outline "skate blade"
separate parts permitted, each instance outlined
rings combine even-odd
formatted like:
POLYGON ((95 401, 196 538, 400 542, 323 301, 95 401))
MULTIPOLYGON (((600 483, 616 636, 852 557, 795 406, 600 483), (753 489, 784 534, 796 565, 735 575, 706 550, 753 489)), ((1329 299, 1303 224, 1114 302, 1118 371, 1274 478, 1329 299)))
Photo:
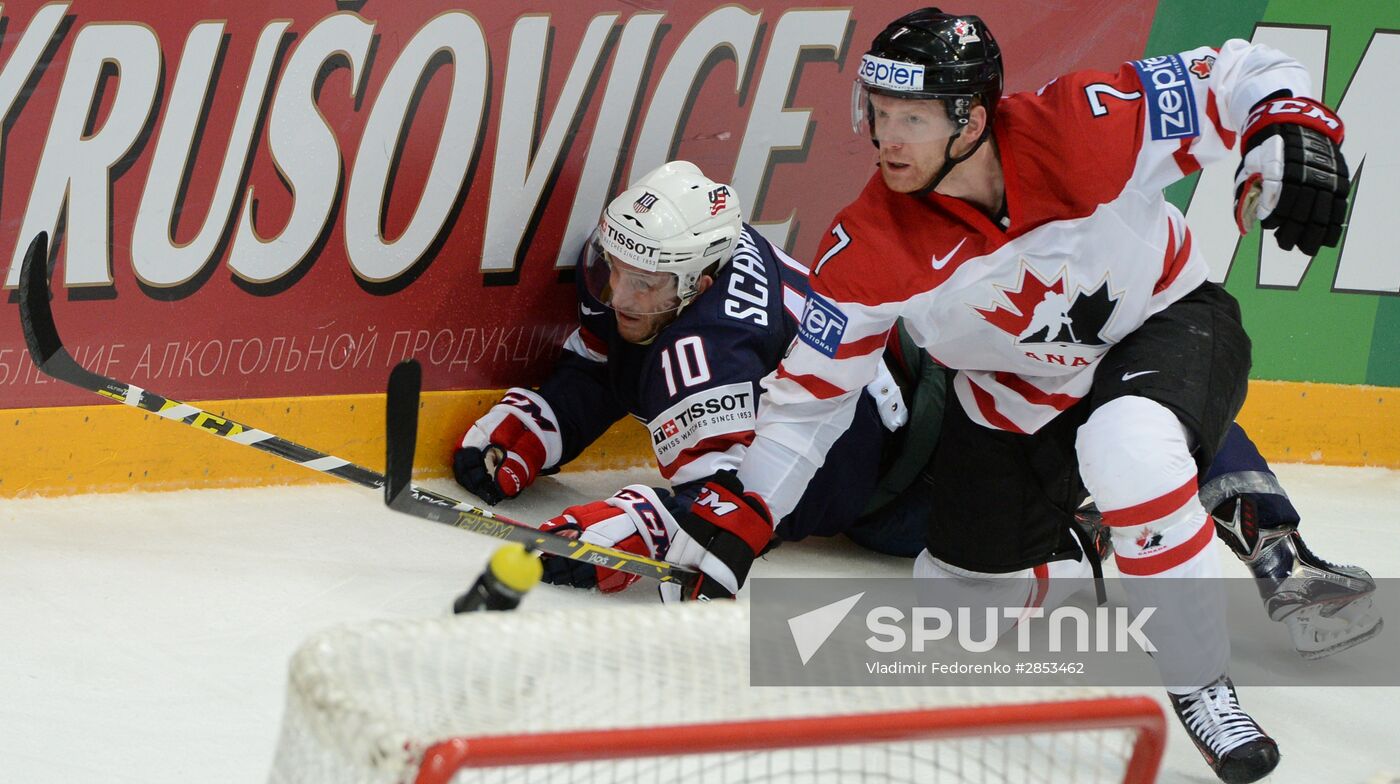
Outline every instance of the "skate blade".
POLYGON ((1346 640, 1324 649, 1313 651, 1298 651, 1299 655, 1306 660, 1312 661, 1326 658, 1340 652, 1357 646, 1377 636, 1383 628, 1383 619, 1378 619, 1374 627, 1360 635, 1346 640))
POLYGON ((1374 587, 1366 590, 1353 593, 1335 595, 1309 602, 1284 605, 1287 612, 1280 612, 1276 610, 1270 614, 1270 621, 1283 622, 1298 613, 1306 613, 1313 617, 1320 615, 1325 618, 1332 618, 1341 610, 1358 602, 1368 601, 1374 593, 1374 587))

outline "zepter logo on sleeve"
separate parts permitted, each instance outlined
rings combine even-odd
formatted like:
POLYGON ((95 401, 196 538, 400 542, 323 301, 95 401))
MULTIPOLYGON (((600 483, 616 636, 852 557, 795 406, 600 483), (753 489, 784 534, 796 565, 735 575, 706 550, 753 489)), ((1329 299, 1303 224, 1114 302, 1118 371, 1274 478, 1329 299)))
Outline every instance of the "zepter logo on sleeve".
POLYGON ((799 324, 799 337, 802 341, 826 356, 835 358, 847 325, 847 318, 832 304, 814 292, 808 295, 804 311, 799 324))

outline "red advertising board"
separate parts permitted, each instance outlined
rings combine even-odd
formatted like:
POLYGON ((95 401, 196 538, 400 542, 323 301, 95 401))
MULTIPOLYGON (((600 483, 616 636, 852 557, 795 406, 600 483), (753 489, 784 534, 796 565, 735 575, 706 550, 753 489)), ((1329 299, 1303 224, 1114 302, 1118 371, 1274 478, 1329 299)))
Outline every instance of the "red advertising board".
MULTIPOLYGON (((299 396, 377 391, 393 363, 410 354, 424 361, 428 389, 494 388, 537 381, 572 326, 570 265, 608 196, 665 159, 687 158, 739 192, 747 219, 803 260, 810 256, 835 211, 853 196, 873 169, 872 146, 849 129, 850 86, 859 57, 880 27, 912 6, 878 1, 837 8, 796 0, 742 6, 672 2, 551 2, 534 11, 496 2, 250 2, 217 4, 108 0, 100 3, 5 2, 0 43, 0 265, 8 295, 0 306, 0 408, 90 403, 85 393, 49 382, 35 371, 24 349, 13 292, 25 247, 37 231, 51 232, 55 316, 73 355, 92 369, 186 399, 299 396)), ((1068 69, 1112 66, 1142 53, 1156 4, 1092 0, 1031 4, 1001 0, 976 4, 1004 47, 1009 90, 1032 89, 1068 69)))

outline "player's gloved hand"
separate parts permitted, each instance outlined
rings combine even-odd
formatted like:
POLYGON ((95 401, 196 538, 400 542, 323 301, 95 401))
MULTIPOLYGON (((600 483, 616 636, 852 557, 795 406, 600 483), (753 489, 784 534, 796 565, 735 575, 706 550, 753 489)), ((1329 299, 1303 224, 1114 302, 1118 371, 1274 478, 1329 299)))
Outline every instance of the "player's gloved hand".
POLYGON ((664 583, 660 586, 663 601, 722 598, 733 598, 745 580, 753 562, 769 543, 774 531, 772 515, 764 501, 754 493, 745 492, 736 472, 728 470, 717 473, 707 481, 689 510, 680 516, 667 560, 676 564, 698 568, 701 576, 683 585, 664 583))
POLYGON ((530 390, 513 387, 483 416, 468 429, 454 454, 453 469, 456 482, 487 503, 493 505, 507 498, 514 498, 534 481, 544 467, 554 465, 562 456, 562 440, 552 409, 544 399, 530 390))
POLYGON ((1235 176, 1235 216, 1242 235, 1247 232, 1257 218, 1265 229, 1273 229, 1276 241, 1284 251, 1297 247, 1311 257, 1323 246, 1334 246, 1339 242, 1346 213, 1346 203, 1350 187, 1348 168, 1340 150, 1344 135, 1343 123, 1332 110, 1310 98, 1268 97, 1253 108, 1241 136, 1242 159, 1235 176))
MULTIPOLYGON (((541 529, 589 543, 618 549, 659 560, 665 559, 678 526, 666 506, 670 494, 642 485, 629 485, 610 498, 570 507, 541 525, 541 529)), ((544 567, 543 580, 548 583, 590 589, 595 587, 605 593, 621 591, 637 580, 640 576, 601 567, 576 560, 545 555, 541 557, 544 567)))

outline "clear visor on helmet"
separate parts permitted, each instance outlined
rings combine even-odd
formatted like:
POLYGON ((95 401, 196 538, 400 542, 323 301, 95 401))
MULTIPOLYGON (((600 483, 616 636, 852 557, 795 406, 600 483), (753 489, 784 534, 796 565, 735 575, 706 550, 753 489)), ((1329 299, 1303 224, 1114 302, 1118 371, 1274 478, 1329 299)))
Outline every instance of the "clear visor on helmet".
POLYGON ((919 143, 945 141, 956 134, 958 127, 949 117, 942 100, 925 96, 898 97, 882 92, 871 91, 864 81, 858 79, 854 82, 852 97, 852 127, 857 134, 887 144, 919 143))
POLYGON ((596 236, 590 243, 584 269, 585 290, 600 302, 626 315, 645 316, 675 312, 682 304, 677 292, 677 279, 675 273, 643 270, 613 256, 605 251, 596 236))

